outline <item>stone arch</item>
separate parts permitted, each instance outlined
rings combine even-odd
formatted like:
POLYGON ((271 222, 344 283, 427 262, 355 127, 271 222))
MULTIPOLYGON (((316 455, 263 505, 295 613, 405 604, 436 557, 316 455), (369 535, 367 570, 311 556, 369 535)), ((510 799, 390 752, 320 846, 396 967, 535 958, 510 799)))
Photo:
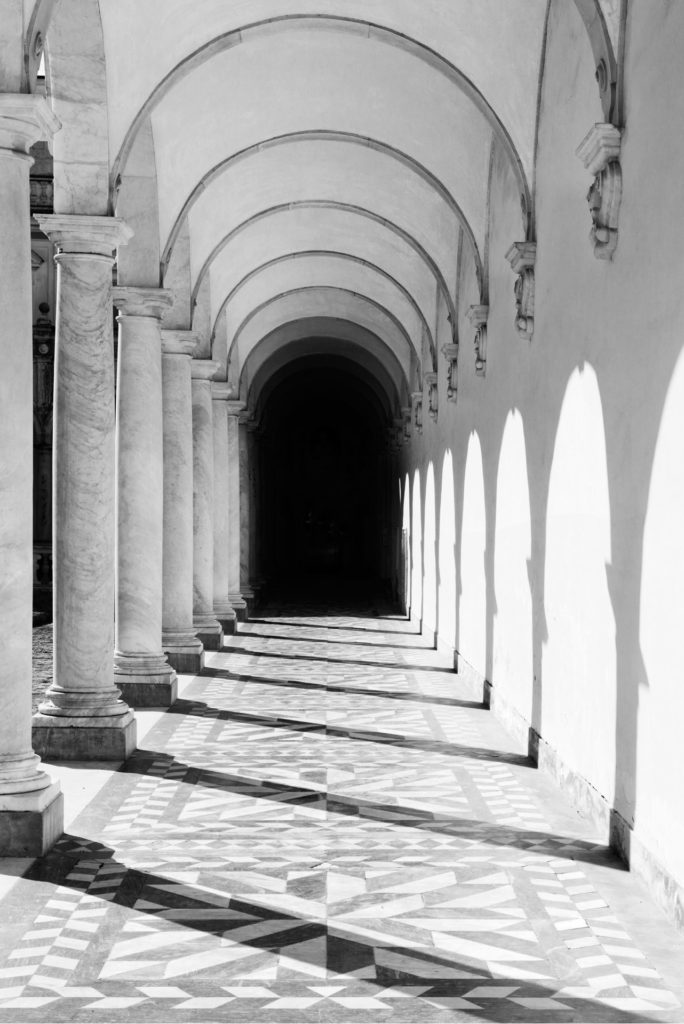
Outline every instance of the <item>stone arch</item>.
POLYGON ((246 43, 265 33, 269 34, 307 27, 356 35, 361 31, 376 40, 405 51, 435 69, 470 100, 500 139, 509 157, 521 190, 530 209, 530 189, 528 179, 518 152, 508 131, 493 108, 471 79, 464 75, 459 68, 434 50, 410 36, 374 23, 351 18, 322 14, 311 16, 304 14, 288 14, 270 18, 262 22, 254 22, 216 37, 179 62, 162 80, 148 97, 131 122, 113 163, 112 172, 112 187, 125 168, 132 142, 140 124, 154 109, 172 87, 216 54, 246 43))
MULTIPOLYGON (((348 204, 319 200, 310 200, 294 203, 288 203, 262 211, 241 224, 222 240, 205 262, 196 278, 192 296, 193 301, 201 284, 202 279, 219 253, 241 232, 248 229, 252 224, 283 211, 295 208, 322 209, 328 208, 342 210, 367 218, 381 224, 391 232, 399 237, 411 247, 429 268, 435 279, 445 300, 452 329, 457 322, 457 315, 454 301, 443 275, 436 263, 418 241, 401 228, 380 217, 372 211, 348 204)), ((436 352, 433 351, 433 366, 436 366, 436 352)))
POLYGON ((425 165, 390 144, 355 133, 335 130, 309 130, 282 134, 268 138, 230 155, 210 169, 196 184, 184 203, 164 244, 161 259, 164 266, 167 262, 182 223, 198 200, 216 180, 237 163, 266 150, 294 142, 319 141, 343 142, 372 149, 390 156, 407 167, 426 182, 448 205, 460 225, 471 248, 479 283, 483 282, 482 258, 471 226, 453 194, 425 165))
POLYGON ((380 316, 380 320, 386 324, 384 340, 393 339, 392 349, 397 352, 397 341, 401 342, 401 354, 400 361, 407 379, 411 379, 410 366, 420 366, 420 356, 416 352, 405 329, 393 314, 376 302, 364 296, 340 288, 302 287, 271 298, 252 311, 235 332, 228 348, 228 362, 231 363, 237 352, 240 366, 244 360, 240 357, 242 337, 259 316, 272 310, 278 316, 277 307, 286 303, 293 304, 294 316, 287 314, 292 319, 297 319, 306 300, 319 299, 325 308, 333 307, 333 300, 342 300, 346 307, 353 306, 359 315, 359 310, 365 310, 380 316))
POLYGON ((427 340, 434 351, 434 338, 416 303, 395 282, 369 267, 345 257, 342 261, 329 257, 313 255, 305 258, 277 260, 263 267, 221 304, 212 325, 217 326, 224 316, 228 336, 237 337, 243 317, 247 318, 275 295, 296 293, 301 288, 311 289, 315 287, 332 288, 362 296, 382 306, 406 332, 415 350, 417 358, 422 358, 423 343, 427 340))

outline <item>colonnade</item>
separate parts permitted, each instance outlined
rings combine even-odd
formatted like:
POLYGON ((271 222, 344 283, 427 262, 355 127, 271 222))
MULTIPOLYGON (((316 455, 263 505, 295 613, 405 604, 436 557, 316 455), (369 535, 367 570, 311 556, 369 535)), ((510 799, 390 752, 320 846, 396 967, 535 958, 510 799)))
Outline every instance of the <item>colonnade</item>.
POLYGON ((173 296, 162 288, 112 286, 112 268, 117 249, 133 234, 122 220, 109 216, 51 214, 37 218, 41 228, 57 247, 57 288, 54 427, 54 679, 32 723, 32 345, 29 184, 30 146, 60 127, 46 102, 37 96, 0 94, 0 209, 6 258, 0 280, 1 360, 0 405, 0 556, 4 622, 0 680, 0 856, 40 855, 62 833, 62 798, 58 786, 41 767, 40 756, 61 760, 124 760, 136 747, 135 707, 171 705, 177 694, 176 672, 197 672, 202 668, 205 647, 215 648, 247 608, 240 589, 240 417, 245 407, 233 398, 225 382, 213 381, 220 364, 193 357, 201 338, 190 330, 164 330, 161 322, 173 296), (112 325, 114 307, 118 310, 118 352, 116 389, 112 325))

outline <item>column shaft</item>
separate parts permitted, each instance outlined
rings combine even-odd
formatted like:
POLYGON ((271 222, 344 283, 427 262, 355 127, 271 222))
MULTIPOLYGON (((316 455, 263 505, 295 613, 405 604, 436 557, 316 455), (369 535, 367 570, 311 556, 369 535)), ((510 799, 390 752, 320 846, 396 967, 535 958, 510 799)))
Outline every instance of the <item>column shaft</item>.
POLYGON ((227 402, 229 395, 229 386, 222 382, 213 382, 212 387, 213 415, 214 465, 214 613, 222 626, 224 633, 232 634, 236 633, 236 614, 230 602, 229 591, 229 491, 228 468, 228 419, 227 402))
POLYGON ((57 759, 118 760, 127 757, 135 747, 135 721, 113 680, 115 575, 114 392, 111 271, 114 249, 131 235, 121 221, 109 217, 48 215, 40 218, 41 227, 57 244, 57 327, 55 369, 53 530, 54 546, 54 680, 34 720, 34 741, 38 750, 57 759))
POLYGON ((176 676, 161 649, 162 613, 163 503, 163 431, 160 315, 171 302, 171 295, 158 289, 115 288, 114 302, 120 310, 119 329, 116 447, 117 456, 117 572, 115 680, 125 700, 137 707, 168 706, 175 700, 177 692, 176 676))
POLYGON ((63 825, 62 798, 58 787, 41 768, 39 757, 34 754, 31 743, 32 633, 32 500, 33 394, 29 180, 29 146, 58 126, 44 100, 35 97, 0 95, 0 219, 3 233, 0 263, 0 363, 0 564, 2 568, 0 654, 0 856, 37 856, 45 853, 61 833, 63 825))
POLYGON ((218 650, 222 645, 223 635, 221 625, 214 613, 214 441, 211 379, 218 369, 219 364, 210 360, 194 360, 192 366, 193 481, 193 524, 194 532, 193 555, 193 619, 195 629, 206 650, 218 650))
POLYGON ((197 336, 188 331, 164 331, 162 335, 163 442, 164 478, 162 644, 170 664, 180 673, 198 673, 204 665, 204 646, 196 637, 193 622, 193 462, 191 372, 191 356, 198 344, 197 336))

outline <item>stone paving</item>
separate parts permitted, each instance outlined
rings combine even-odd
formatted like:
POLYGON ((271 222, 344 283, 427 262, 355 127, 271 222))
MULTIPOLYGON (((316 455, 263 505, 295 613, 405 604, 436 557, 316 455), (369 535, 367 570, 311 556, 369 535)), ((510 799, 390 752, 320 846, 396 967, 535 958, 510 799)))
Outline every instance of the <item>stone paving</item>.
POLYGON ((621 1021, 683 1021, 684 943, 548 779, 539 774, 484 707, 471 702, 441 657, 401 618, 273 607, 232 636, 146 737, 142 748, 108 782, 46 859, 36 861, 0 902, 0 1021, 254 1022, 621 1021))

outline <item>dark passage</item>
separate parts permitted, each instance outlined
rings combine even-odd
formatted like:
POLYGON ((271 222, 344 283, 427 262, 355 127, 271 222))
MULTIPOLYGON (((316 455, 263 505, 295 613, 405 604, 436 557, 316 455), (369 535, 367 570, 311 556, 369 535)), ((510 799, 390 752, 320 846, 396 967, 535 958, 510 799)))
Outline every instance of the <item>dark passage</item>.
POLYGON ((260 499, 257 532, 264 575, 273 584, 287 580, 289 587, 298 583, 306 588, 309 598, 329 599, 331 593, 342 593, 361 580, 373 593, 391 595, 393 548, 390 476, 385 440, 386 417, 371 386, 342 359, 317 357, 297 360, 270 393, 265 406, 259 448, 260 499))

